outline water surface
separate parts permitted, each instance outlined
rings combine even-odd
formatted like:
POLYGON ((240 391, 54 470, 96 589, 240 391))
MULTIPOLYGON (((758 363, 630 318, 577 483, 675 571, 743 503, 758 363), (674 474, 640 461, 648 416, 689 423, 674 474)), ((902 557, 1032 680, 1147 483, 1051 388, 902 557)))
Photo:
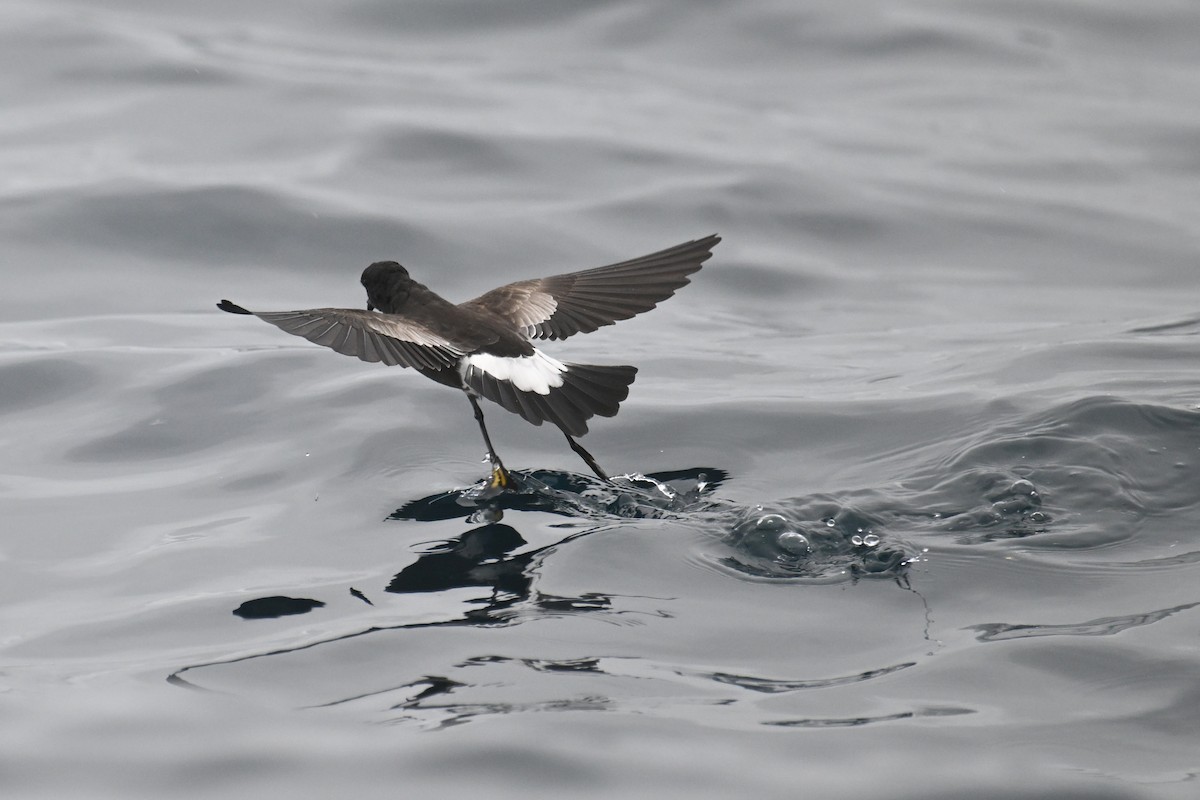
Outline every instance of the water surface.
POLYGON ((1192 6, 1174 3, 667 3, 333 3, 181 6, 129 2, 9 4, 0 9, 4 95, 0 229, 6 252, 0 307, 0 761, 0 787, 11 797, 445 796, 716 797, 1194 797, 1198 779, 1200 583, 1200 310, 1197 305, 1199 101, 1192 6), (713 232, 725 239, 692 285, 649 315, 547 348, 562 360, 637 364, 640 376, 616 420, 597 420, 584 443, 619 482, 596 484, 557 434, 491 408, 487 421, 505 462, 525 476, 523 491, 489 502, 473 489, 487 471, 464 398, 407 371, 353 361, 213 307, 223 297, 260 309, 364 304, 356 276, 369 261, 393 257, 445 296, 460 301, 503 282, 618 261, 713 232))

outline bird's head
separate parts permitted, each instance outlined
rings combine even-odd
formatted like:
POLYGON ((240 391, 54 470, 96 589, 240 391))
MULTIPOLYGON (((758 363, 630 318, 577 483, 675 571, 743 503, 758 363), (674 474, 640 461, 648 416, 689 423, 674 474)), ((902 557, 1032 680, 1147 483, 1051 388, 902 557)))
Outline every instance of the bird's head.
POLYGON ((394 261, 383 261, 373 263, 362 272, 361 282, 367 292, 368 310, 378 310, 385 313, 399 313, 407 299, 412 281, 404 267, 394 261))

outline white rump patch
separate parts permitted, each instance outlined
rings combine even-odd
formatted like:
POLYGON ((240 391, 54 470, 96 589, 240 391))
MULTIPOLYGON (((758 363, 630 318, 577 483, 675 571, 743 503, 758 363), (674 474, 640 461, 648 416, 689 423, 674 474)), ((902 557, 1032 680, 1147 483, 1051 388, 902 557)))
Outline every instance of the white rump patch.
POLYGON ((541 395, 548 395, 551 389, 561 387, 563 383, 563 375, 568 369, 565 364, 554 359, 535 349, 534 355, 522 357, 503 357, 478 353, 467 356, 464 361, 468 368, 473 367, 487 373, 497 380, 510 382, 516 389, 541 395))

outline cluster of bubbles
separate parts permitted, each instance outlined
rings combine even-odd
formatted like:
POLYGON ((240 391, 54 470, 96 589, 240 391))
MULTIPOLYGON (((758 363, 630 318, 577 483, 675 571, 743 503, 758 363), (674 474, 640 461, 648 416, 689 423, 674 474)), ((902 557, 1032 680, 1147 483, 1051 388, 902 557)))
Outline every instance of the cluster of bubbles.
POLYGON ((898 574, 913 559, 899 544, 885 545, 882 537, 869 526, 857 524, 861 517, 852 513, 825 517, 817 521, 805 522, 801 516, 780 511, 767 511, 759 505, 743 512, 730 530, 728 541, 734 553, 721 561, 727 566, 761 576, 827 578, 882 574, 898 574))

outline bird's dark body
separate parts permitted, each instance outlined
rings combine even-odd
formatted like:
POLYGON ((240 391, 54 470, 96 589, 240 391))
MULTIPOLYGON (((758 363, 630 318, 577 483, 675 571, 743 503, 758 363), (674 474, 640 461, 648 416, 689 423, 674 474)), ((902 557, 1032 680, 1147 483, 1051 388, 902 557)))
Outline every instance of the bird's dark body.
POLYGON ((500 317, 486 309, 470 303, 454 304, 410 277, 405 269, 394 261, 375 262, 364 271, 361 281, 367 293, 369 310, 404 317, 447 339, 466 352, 483 352, 503 357, 516 357, 532 355, 533 347, 529 340, 518 333, 500 317))
POLYGON ((592 457, 571 438, 585 434, 589 417, 615 415, 638 371, 632 366, 594 366, 559 362, 537 350, 532 339, 557 339, 588 332, 648 310, 688 282, 687 275, 699 269, 720 239, 714 235, 643 257, 605 267, 508 284, 456 305, 410 277, 406 269, 394 261, 375 262, 360 277, 368 298, 367 311, 329 308, 287 312, 250 312, 226 300, 217 307, 233 313, 252 314, 289 332, 363 360, 410 367, 438 383, 467 392, 498 474, 507 474, 492 448, 476 397, 485 397, 537 425, 549 420, 562 430, 572 447, 603 478, 604 474, 592 457))

